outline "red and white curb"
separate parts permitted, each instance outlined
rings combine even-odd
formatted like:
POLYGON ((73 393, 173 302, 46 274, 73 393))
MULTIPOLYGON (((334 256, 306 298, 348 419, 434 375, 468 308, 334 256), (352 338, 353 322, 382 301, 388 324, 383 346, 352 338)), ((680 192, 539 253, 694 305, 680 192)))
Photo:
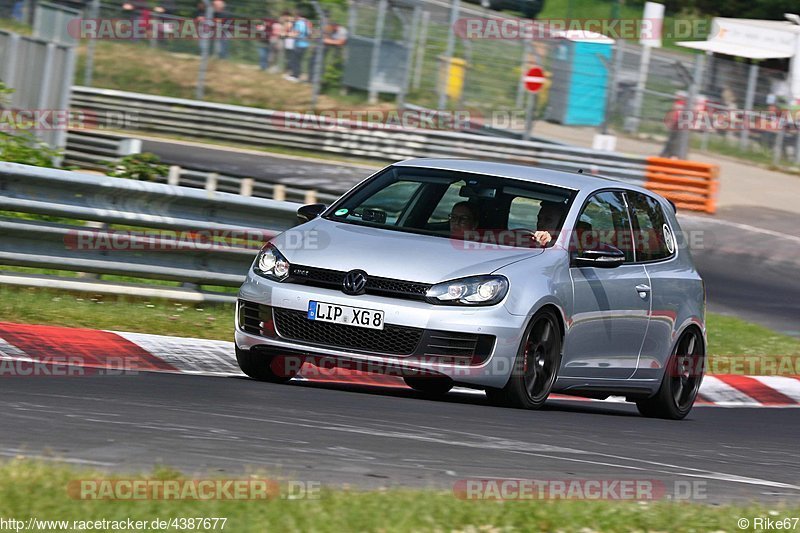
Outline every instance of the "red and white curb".
MULTIPOLYGON (((12 361, 71 364, 89 368, 120 369, 130 372, 136 371, 177 373, 210 376, 243 376, 236 363, 233 342, 147 334, 109 331, 54 326, 0 323, 0 375, 8 375, 2 368, 12 361)), ((696 405, 728 407, 800 407, 800 376, 772 376, 706 375, 703 380, 696 405)), ((329 382, 388 387, 405 387, 402 378, 342 369, 335 369, 324 373, 317 371, 310 377, 303 377, 303 371, 297 379, 319 382, 329 382)), ((551 395, 553 400, 595 401, 560 395, 551 395)), ((483 394, 479 391, 457 388, 455 392, 483 394)), ((619 402, 625 398, 611 398, 604 401, 619 402)))

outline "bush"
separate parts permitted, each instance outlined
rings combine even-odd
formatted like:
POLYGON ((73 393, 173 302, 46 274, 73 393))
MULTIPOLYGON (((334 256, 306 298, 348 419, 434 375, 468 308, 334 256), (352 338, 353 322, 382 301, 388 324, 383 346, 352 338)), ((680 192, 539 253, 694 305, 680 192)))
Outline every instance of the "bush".
POLYGON ((169 170, 167 165, 160 164, 160 158, 154 154, 145 152, 126 156, 116 161, 109 162, 108 165, 110 169, 106 174, 110 176, 137 180, 154 181, 158 178, 166 176, 169 170))
MULTIPOLYGON (((17 163, 51 168, 55 167, 56 158, 60 155, 59 151, 52 148, 40 140, 32 132, 25 130, 17 130, 13 118, 10 119, 6 117, 0 123, 0 160, 7 162, 17 163)), ((0 81, 0 110, 5 109, 8 102, 8 95, 12 93, 13 89, 6 87, 4 83, 0 81)))

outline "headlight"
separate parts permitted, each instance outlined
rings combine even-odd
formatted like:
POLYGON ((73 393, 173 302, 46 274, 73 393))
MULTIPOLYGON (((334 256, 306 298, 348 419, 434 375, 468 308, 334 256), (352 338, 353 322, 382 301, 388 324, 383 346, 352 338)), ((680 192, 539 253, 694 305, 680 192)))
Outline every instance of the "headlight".
POLYGON ((492 305, 501 301, 508 292, 509 282, 504 276, 490 275, 465 278, 441 283, 432 286, 426 293, 427 300, 431 303, 443 305, 492 305))
POLYGON ((289 273, 290 265, 288 261, 273 245, 269 244, 259 252, 254 265, 254 272, 260 275, 277 281, 281 281, 287 277, 289 273))

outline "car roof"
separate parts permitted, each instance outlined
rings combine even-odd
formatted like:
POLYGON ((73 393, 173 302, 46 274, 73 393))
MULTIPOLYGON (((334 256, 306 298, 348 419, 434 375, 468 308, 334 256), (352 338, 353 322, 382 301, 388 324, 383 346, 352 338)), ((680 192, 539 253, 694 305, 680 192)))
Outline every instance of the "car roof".
POLYGON ((395 163, 394 166, 412 167, 438 169, 484 174, 553 185, 574 190, 593 190, 614 187, 619 187, 649 193, 646 189, 622 181, 600 176, 540 168, 529 166, 487 161, 460 159, 416 158, 395 163))

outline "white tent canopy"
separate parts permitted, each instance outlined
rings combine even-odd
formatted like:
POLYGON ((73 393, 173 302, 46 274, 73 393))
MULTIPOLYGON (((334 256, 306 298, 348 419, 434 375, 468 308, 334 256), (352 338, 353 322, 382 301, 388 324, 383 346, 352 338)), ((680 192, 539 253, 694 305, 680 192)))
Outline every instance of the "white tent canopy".
POLYGON ((680 46, 721 54, 746 58, 756 60, 760 60, 778 58, 791 58, 793 54, 786 52, 778 52, 774 50, 765 49, 733 43, 722 42, 713 39, 706 41, 699 41, 677 42, 676 44, 680 46))
POLYGON ((785 58, 791 58, 789 82, 792 98, 800 100, 800 25, 787 21, 773 21, 767 20, 723 18, 717 17, 713 19, 709 40, 704 41, 686 41, 675 43, 680 46, 716 53, 758 60, 785 58))

